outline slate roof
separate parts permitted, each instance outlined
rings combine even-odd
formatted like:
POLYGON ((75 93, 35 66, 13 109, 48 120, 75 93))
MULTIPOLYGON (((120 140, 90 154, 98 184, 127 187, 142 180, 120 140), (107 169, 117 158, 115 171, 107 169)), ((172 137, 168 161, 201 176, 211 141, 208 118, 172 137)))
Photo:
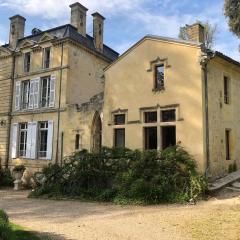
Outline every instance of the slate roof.
MULTIPOLYGON (((77 28, 76 28, 70 24, 66 24, 66 25, 61 26, 44 31, 41 32, 35 35, 33 35, 27 36, 18 40, 18 45, 23 41, 27 39, 30 40, 38 42, 41 37, 46 33, 50 34, 56 37, 60 40, 67 38, 69 38, 78 42, 84 46, 102 55, 111 61, 113 61, 118 58, 119 54, 108 46, 104 45, 103 52, 99 52, 95 47, 94 42, 94 38, 88 35, 85 37, 78 33, 77 28)), ((8 43, 2 46, 4 47, 8 47, 8 43)))

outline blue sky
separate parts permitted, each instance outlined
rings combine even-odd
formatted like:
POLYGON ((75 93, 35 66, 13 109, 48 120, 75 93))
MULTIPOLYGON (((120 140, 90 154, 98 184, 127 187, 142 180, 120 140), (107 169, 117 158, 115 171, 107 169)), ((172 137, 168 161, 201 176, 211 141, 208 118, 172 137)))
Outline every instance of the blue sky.
MULTIPOLYGON (((193 23, 197 20, 204 21, 208 21, 213 24, 217 24, 218 28, 215 44, 215 49, 224 53, 239 61, 240 61, 240 54, 238 50, 240 40, 229 31, 226 19, 223 14, 223 10, 224 0, 83 0, 79 1, 89 9, 88 14, 87 32, 92 35, 92 19, 91 14, 97 10, 106 17, 105 30, 105 43, 121 53, 127 49, 146 34, 152 34, 169 37, 177 37, 178 33, 179 27, 184 25, 193 23)), ((69 23, 70 15, 70 10, 68 6, 77 0, 0 0, 0 43, 8 42, 9 22, 9 17, 19 13, 27 19, 26 26, 26 34, 30 34, 32 29, 36 27, 44 30, 64 24, 69 23)))

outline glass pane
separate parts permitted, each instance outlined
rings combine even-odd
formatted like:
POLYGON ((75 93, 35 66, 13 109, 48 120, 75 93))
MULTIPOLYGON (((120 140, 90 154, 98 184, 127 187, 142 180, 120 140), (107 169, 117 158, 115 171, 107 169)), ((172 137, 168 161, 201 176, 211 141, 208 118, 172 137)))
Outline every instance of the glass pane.
POLYGON ((125 147, 125 129, 115 129, 115 147, 125 147))
POLYGON ((145 123, 152 123, 157 122, 157 112, 156 111, 154 112, 145 112, 144 116, 145 114, 145 123))
POLYGON ((167 110, 161 111, 161 121, 164 122, 171 122, 176 121, 176 110, 174 109, 172 110, 167 110))
POLYGON ((115 125, 121 125, 125 124, 125 114, 119 114, 114 116, 114 121, 115 125))
POLYGON ((156 71, 155 69, 156 73, 154 74, 156 74, 155 79, 155 87, 156 89, 160 89, 164 87, 164 65, 159 65, 161 66, 156 66, 156 71))
POLYGON ((150 128, 145 128, 144 131, 145 137, 144 135, 145 144, 145 148, 146 150, 157 149, 157 127, 148 127, 150 128))

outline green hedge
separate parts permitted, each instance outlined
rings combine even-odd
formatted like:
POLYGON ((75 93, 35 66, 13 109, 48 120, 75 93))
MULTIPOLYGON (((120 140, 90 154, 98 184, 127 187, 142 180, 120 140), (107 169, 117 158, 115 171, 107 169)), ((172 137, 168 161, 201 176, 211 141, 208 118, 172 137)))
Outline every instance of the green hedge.
POLYGON ((0 167, 0 187, 12 187, 13 185, 13 181, 14 181, 10 171, 9 169, 4 169, 0 167))
POLYGON ((132 203, 155 204, 163 202, 182 202, 197 198, 203 195, 206 188, 206 183, 204 178, 197 173, 194 159, 180 146, 175 146, 167 149, 161 152, 157 151, 146 151, 142 152, 137 150, 133 151, 128 149, 118 149, 102 148, 99 154, 90 153, 85 150, 66 158, 63 166, 55 165, 50 165, 43 169, 42 173, 36 175, 36 182, 38 183, 31 195, 36 197, 41 196, 56 197, 60 196, 77 197, 83 199, 101 201, 108 201, 120 203, 132 203), (42 176, 42 181, 39 181, 39 176, 42 176))

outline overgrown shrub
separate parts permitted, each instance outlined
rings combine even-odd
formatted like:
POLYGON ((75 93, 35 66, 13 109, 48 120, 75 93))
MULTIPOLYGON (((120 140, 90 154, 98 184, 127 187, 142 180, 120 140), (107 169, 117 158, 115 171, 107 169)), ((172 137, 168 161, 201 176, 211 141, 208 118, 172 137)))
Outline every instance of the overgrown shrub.
POLYGON ((85 150, 77 153, 65 159, 63 166, 55 165, 50 165, 42 170, 42 174, 45 180, 37 184, 31 196, 37 196, 46 195, 50 197, 62 196, 79 197, 83 199, 88 199, 100 201, 106 201, 153 204, 163 202, 182 202, 197 198, 204 193, 206 186, 205 179, 197 173, 195 161, 181 146, 175 146, 167 149, 161 152, 157 151, 147 151, 141 152, 137 150, 133 151, 128 149, 118 149, 102 148, 99 154, 90 153, 85 150))
POLYGON ((13 186, 13 181, 14 181, 12 177, 11 173, 9 169, 6 169, 0 168, 0 187, 9 187, 13 186))

